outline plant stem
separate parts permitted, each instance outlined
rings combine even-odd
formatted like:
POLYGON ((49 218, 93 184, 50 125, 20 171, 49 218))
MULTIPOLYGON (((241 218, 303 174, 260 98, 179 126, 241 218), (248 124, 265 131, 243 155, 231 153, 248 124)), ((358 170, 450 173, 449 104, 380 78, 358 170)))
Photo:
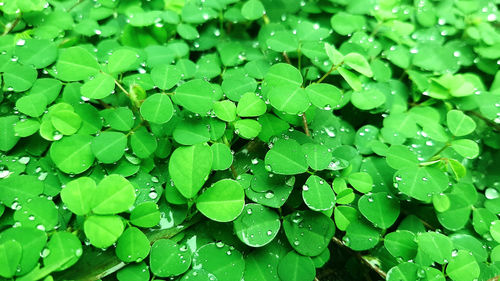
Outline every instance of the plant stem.
POLYGON ((292 64, 285 50, 283 53, 283 56, 285 60, 288 64, 292 64))
MULTIPOLYGON (((358 252, 353 251, 353 252, 358 258, 361 262, 369 267, 382 277, 385 280, 387 276, 387 273, 383 271, 383 270, 369 262, 369 260, 364 257, 358 252)), ((342 247, 347 247, 341 240, 334 236, 332 239, 333 242, 338 245, 342 247)))
POLYGON ((270 19, 269 18, 265 13, 262 17, 264 21, 264 22, 266 25, 270 23, 270 19))
POLYGON ((20 21, 21 19, 21 15, 20 15, 11 23, 6 25, 6 28, 3 34, 1 35, 4 36, 10 33, 17 25, 20 21))
POLYGON ((302 116, 303 124, 305 133, 307 136, 311 136, 310 132, 308 127, 307 120, 305 112, 304 112, 302 116))
POLYGON ((80 4, 86 0, 78 0, 74 5, 69 8, 66 12, 70 12, 72 10, 80 4))
POLYGON ((120 89, 122 91, 129 97, 130 97, 130 93, 116 80, 114 80, 115 83, 120 89))
POLYGON ((328 76, 334 71, 338 69, 343 63, 343 62, 337 65, 332 65, 332 66, 328 72, 327 72, 317 81, 314 83, 320 83, 328 76))
POLYGON ((493 128, 495 131, 500 132, 500 125, 492 121, 481 114, 477 112, 473 111, 468 111, 465 113, 472 115, 473 115, 482 120, 489 126, 493 128))

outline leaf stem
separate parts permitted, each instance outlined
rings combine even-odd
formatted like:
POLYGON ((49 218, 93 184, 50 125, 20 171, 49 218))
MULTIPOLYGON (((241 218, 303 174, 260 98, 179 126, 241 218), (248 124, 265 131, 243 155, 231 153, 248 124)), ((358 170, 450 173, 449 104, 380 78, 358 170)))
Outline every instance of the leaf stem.
POLYGON ((114 80, 115 83, 120 89, 122 91, 129 97, 130 97, 130 93, 116 80, 114 80))
POLYGON ((475 111, 467 111, 467 113, 473 115, 478 118, 484 121, 488 126, 492 127, 495 131, 500 132, 500 125, 499 125, 491 120, 487 118, 481 114, 475 111))
MULTIPOLYGON (((387 273, 378 267, 369 262, 369 260, 364 257, 358 252, 353 251, 353 252, 358 258, 361 262, 369 267, 373 270, 380 276, 385 280, 387 276, 387 273)), ((333 242, 338 245, 342 247, 347 247, 341 240, 334 236, 332 239, 333 242)))
POLYGON ((3 33, 2 36, 5 36, 11 32, 17 25, 20 21, 21 19, 21 15, 19 15, 13 22, 8 24, 5 26, 6 28, 3 33))
POLYGON ((265 13, 262 17, 264 21, 264 22, 266 25, 270 23, 270 19, 269 18, 265 13))
POLYGON ((288 56, 285 50, 283 53, 282 53, 285 60, 288 64, 292 64, 291 61, 288 56))
POLYGON ((305 133, 307 136, 311 136, 308 126, 306 115, 305 111, 302 115, 303 124, 305 133))
POLYGON ((336 65, 332 65, 332 66, 328 72, 327 72, 317 81, 314 83, 320 83, 328 76, 334 71, 338 69, 341 65, 342 67, 343 62, 339 63, 341 64, 336 65))
POLYGON ((74 5, 69 8, 66 12, 69 12, 79 5, 86 0, 78 0, 74 5))

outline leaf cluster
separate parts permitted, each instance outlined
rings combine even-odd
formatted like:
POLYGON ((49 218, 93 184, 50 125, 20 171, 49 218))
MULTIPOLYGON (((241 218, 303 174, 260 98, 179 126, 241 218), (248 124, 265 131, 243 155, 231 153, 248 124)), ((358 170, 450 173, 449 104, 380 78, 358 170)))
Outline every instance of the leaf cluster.
POLYGON ((498 1, 320 0, 0 0, 0 75, 0 280, 116 280, 307 281, 328 279, 328 264, 345 262, 330 253, 337 247, 350 249, 351 256, 342 275, 345 280, 365 280, 369 274, 388 280, 486 280, 500 276, 500 173, 495 161, 500 159, 500 42, 498 1))

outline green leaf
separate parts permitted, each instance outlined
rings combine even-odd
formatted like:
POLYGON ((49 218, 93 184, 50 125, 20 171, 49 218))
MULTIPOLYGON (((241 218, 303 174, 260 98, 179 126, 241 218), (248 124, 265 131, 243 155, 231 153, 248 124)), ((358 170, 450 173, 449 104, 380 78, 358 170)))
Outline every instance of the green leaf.
POLYGON ((234 229, 239 239, 248 246, 255 247, 261 247, 271 242, 277 235, 281 225, 278 214, 272 210, 259 204, 250 203, 246 205, 238 218, 234 222, 234 229))
POLYGON ((38 69, 46 67, 53 63, 57 57, 57 45, 53 42, 47 39, 19 39, 25 44, 19 45, 19 40, 16 46, 15 53, 19 58, 19 62, 25 65, 32 65, 38 69))
POLYGON ((471 255, 468 251, 462 250, 458 250, 455 256, 452 257, 446 269, 446 274, 454 281, 459 281, 472 280, 477 279, 480 275, 481 270, 479 265, 473 255, 471 255))
POLYGON ((301 146, 304 152, 307 159, 307 162, 310 167, 315 170, 322 170, 327 169, 332 159, 332 155, 326 146, 313 143, 306 143, 301 146))
POLYGON ((59 132, 64 135, 72 135, 76 133, 80 127, 82 123, 80 116, 74 112, 70 110, 58 110, 50 114, 50 119, 53 126, 59 132))
POLYGON ((287 175, 291 175, 303 173, 307 170, 308 166, 307 161, 305 155, 300 146, 295 140, 290 139, 286 140, 280 138, 266 154, 265 159, 266 169, 273 172, 277 174, 287 175))
POLYGON ((15 135, 14 126, 19 119, 17 116, 11 115, 9 116, 0 117, 0 150, 3 151, 8 151, 14 147, 18 141, 20 137, 15 135))
POLYGON ((399 189, 403 193, 409 196, 422 201, 428 202, 432 199, 432 195, 442 193, 448 186, 449 179, 444 173, 437 168, 431 167, 420 167, 416 168, 404 168, 397 171, 394 177, 395 187, 399 189))
POLYGON ((354 106, 362 110, 370 110, 378 107, 382 105, 386 102, 386 97, 381 91, 376 88, 372 88, 370 89, 365 89, 362 91, 356 91, 352 94, 351 101, 354 106))
POLYGON ((95 99, 102 99, 107 97, 113 93, 115 88, 115 81, 113 77, 107 74, 103 73, 98 73, 93 79, 87 80, 81 87, 81 95, 88 98, 95 99))
POLYGON ((193 257, 193 268, 201 268, 213 274, 216 278, 216 280, 225 281, 240 281, 243 276, 245 264, 242 254, 237 250, 221 242, 210 243, 198 248, 193 257))
POLYGON ((118 258, 124 262, 139 262, 148 256, 150 249, 150 243, 146 235, 142 231, 137 228, 133 227, 128 227, 123 233, 120 237, 117 242, 116 249, 116 254, 118 258))
POLYGON ((51 158, 59 169, 65 173, 76 174, 83 172, 90 168, 94 161, 94 156, 91 149, 91 145, 92 137, 84 135, 77 135, 66 137, 52 144, 49 151, 51 158))
POLYGON ((309 84, 306 89, 306 93, 309 99, 313 105, 321 109, 328 110, 334 109, 338 109, 341 105, 342 96, 342 92, 338 88, 334 86, 329 84, 319 83, 309 84))
MULTIPOLYGON (((355 92, 358 92, 362 90, 362 84, 358 76, 353 73, 350 71, 342 67, 341 67, 337 69, 339 73, 349 85, 355 92)), ((378 101, 382 98, 378 94, 376 98, 373 98, 378 101)), ((364 101, 367 98, 363 98, 364 101)))
POLYGON ((80 241, 77 236, 71 233, 63 231, 58 231, 53 234, 50 238, 49 242, 47 243, 47 247, 49 254, 43 258, 44 263, 45 267, 49 267, 55 271, 62 271, 72 266, 79 260, 82 255, 82 245, 80 241))
POLYGON ((367 193, 371 191, 373 187, 373 180, 369 173, 363 172, 356 172, 358 173, 353 173, 349 175, 347 179, 350 185, 351 185, 357 190, 362 193, 367 193))
POLYGON ((358 206, 359 210, 364 217, 374 224, 374 226, 386 229, 393 225, 399 216, 400 210, 399 202, 393 197, 384 192, 369 194, 371 195, 366 194, 361 197, 358 202, 358 206))
POLYGON ((95 195, 94 195, 92 203, 92 212, 96 214, 100 214, 104 215, 120 213, 126 211, 134 204, 136 195, 135 190, 131 183, 121 175, 113 174, 103 178, 97 186, 95 195))
POLYGON ((152 68, 151 73, 151 78, 154 82, 155 86, 162 90, 166 90, 170 89, 176 85, 181 79, 182 75, 181 71, 179 71, 177 67, 172 65, 166 65, 162 64, 152 68))
POLYGON ((286 31, 283 30, 275 32, 275 34, 271 34, 271 37, 267 39, 266 43, 271 50, 279 52, 292 52, 296 51, 299 47, 299 44, 297 36, 290 31, 286 31))
POLYGON ((196 207, 205 216, 213 220, 221 222, 227 222, 232 221, 240 215, 244 207, 244 199, 245 195, 242 187, 238 182, 230 179, 224 179, 215 183, 201 194, 196 201, 196 207))
MULTIPOLYGON (((471 207, 465 199, 460 195, 452 194, 448 194, 449 202, 449 207, 444 211, 437 214, 438 219, 441 224, 446 228, 452 230, 457 230, 462 229, 469 220, 470 215, 471 211, 471 207)), ((433 195, 433 200, 435 197, 433 195)))
MULTIPOLYGON (((387 276, 387 280, 389 281, 406 280, 418 280, 417 273, 419 269, 418 265, 412 262, 404 262, 404 263, 397 264, 399 265, 393 267, 388 271, 387 276)), ((420 275, 424 276, 423 274, 420 275)))
POLYGON ((18 209, 14 212, 14 220, 18 222, 22 225, 28 227, 35 227, 39 229, 48 231, 53 230, 58 223, 58 212, 55 205, 53 201, 47 200, 44 198, 33 198, 22 204, 22 208, 18 209))
POLYGON ((392 145, 388 150, 386 155, 386 159, 387 163, 391 168, 398 169, 413 167, 417 169, 419 162, 416 154, 407 147, 403 145, 392 145))
POLYGON ((494 220, 496 221, 492 221, 490 227, 490 231, 491 235, 496 242, 500 241, 500 220, 494 220))
POLYGON ((335 13, 331 19, 331 25, 334 31, 341 35, 347 35, 359 30, 366 26, 366 22, 365 17, 359 15, 355 15, 341 11, 336 13, 335 13))
POLYGON ((417 242, 419 247, 419 251, 421 251, 427 255, 431 259, 439 264, 443 264, 449 262, 452 256, 453 246, 451 239, 445 235, 435 232, 427 232, 425 233, 419 233, 417 236, 417 242))
POLYGON ((321 178, 312 174, 306 181, 302 188, 302 197, 305 203, 311 210, 318 211, 323 211, 332 209, 335 203, 335 195, 331 186, 327 183, 321 178))
POLYGON ((344 57, 334 46, 327 43, 324 44, 326 54, 334 66, 335 65, 339 65, 344 61, 344 57))
POLYGON ((30 199, 35 198, 43 192, 44 188, 44 183, 38 180, 35 176, 29 175, 10 175, 10 176, 0 181, 0 199, 2 203, 15 209, 16 206, 12 207, 14 203, 24 202, 30 199))
POLYGON ((89 213, 92 207, 92 200, 95 193, 97 187, 95 181, 88 177, 81 177, 67 183, 65 188, 62 189, 60 193, 62 200, 69 210, 77 215, 85 215, 89 213))
POLYGON ((150 263, 151 271, 157 276, 162 277, 166 277, 177 276, 187 271, 191 264, 191 254, 186 247, 181 247, 174 241, 167 239, 159 239, 151 246, 150 263))
POLYGON ((232 165, 233 161, 233 154, 232 154, 230 149, 227 145, 220 143, 216 143, 211 146, 211 148, 213 157, 212 168, 214 170, 226 170, 232 165))
POLYGON ((130 221, 133 225, 146 228, 148 227, 152 227, 156 226, 159 222, 161 218, 161 214, 159 210, 158 206, 155 202, 151 201, 147 201, 139 204, 133 209, 130 215, 130 221))
POLYGON ((16 63, 12 63, 4 70, 3 75, 4 90, 8 91, 21 92, 25 91, 31 88, 35 81, 37 77, 37 71, 33 68, 29 66, 16 63))
POLYGON ((188 110, 202 115, 206 115, 212 108, 213 104, 216 100, 215 89, 213 89, 211 84, 201 79, 195 79, 187 82, 181 85, 177 88, 174 97, 173 95, 174 102, 184 107, 188 110))
POLYGON ((11 278, 16 273, 17 267, 21 259, 22 252, 22 248, 19 242, 12 240, 8 240, 0 243, 0 276, 7 278, 11 278))
POLYGON ((121 131, 127 131, 131 129, 134 123, 134 116, 132 112, 129 108, 123 107, 119 107, 115 108, 105 109, 99 112, 105 120, 108 125, 113 129, 121 131))
POLYGON ((176 30, 177 32, 183 39, 188 40, 192 40, 196 39, 200 37, 200 35, 196 29, 196 28, 191 25, 187 24, 178 24, 176 30))
POLYGON ((391 255, 396 258, 400 257, 404 260, 409 260, 414 258, 417 253, 417 249, 418 245, 415 241, 415 236, 412 232, 405 230, 398 230, 393 232, 388 233, 384 238, 384 245, 391 255))
POLYGON ((234 124, 235 129, 235 133, 242 137, 243 138, 248 139, 252 139, 258 136, 262 128, 262 126, 256 120, 250 119, 243 119, 236 121, 234 124))
POLYGON ((262 115, 266 113, 267 107, 264 101, 260 98, 254 93, 248 92, 250 93, 243 94, 240 98, 236 110, 238 116, 243 117, 256 117, 262 115))
POLYGON ((274 255, 270 254, 271 250, 274 245, 271 245, 255 250, 245 257, 245 265, 244 280, 249 281, 280 281, 277 271, 279 262, 283 256, 281 255, 274 255))
POLYGON ((171 155, 168 170, 173 181, 179 192, 186 198, 191 198, 195 196, 204 184, 211 170, 213 160, 212 156, 212 152, 210 148, 207 144, 196 144, 198 145, 177 148, 171 155))
POLYGON ((19 243, 22 248, 22 252, 21 259, 17 265, 16 270, 16 275, 20 276, 26 274, 32 270, 36 265, 40 259, 40 255, 47 242, 47 235, 44 231, 31 227, 22 227, 9 228, 0 233, 0 246, 7 241, 15 241, 19 243))
POLYGON ((117 239, 122 235, 124 229, 124 225, 121 217, 114 215, 103 216, 95 215, 91 215, 85 220, 84 225, 84 231, 86 236, 90 241, 92 245, 98 248, 106 248, 110 246, 117 241, 117 239))
POLYGON ((123 133, 119 132, 110 132, 106 131, 93 138, 91 145, 92 151, 98 160, 102 162, 107 164, 115 162, 119 160, 123 155, 127 146, 127 138, 123 133))
POLYGON ((153 94, 146 99, 142 104, 140 108, 140 112, 144 119, 147 121, 159 124, 162 124, 167 122, 172 118, 174 109, 172 103, 170 99, 167 95, 163 94, 153 94))
POLYGON ((370 249, 374 247, 378 244, 380 237, 380 233, 374 228, 370 226, 365 223, 356 221, 352 221, 348 226, 346 230, 346 234, 343 239, 344 244, 352 249, 356 251, 361 251, 370 249))
POLYGON ((466 139, 462 139, 458 140, 455 140, 451 142, 451 147, 458 153, 462 156, 467 158, 472 159, 476 158, 479 154, 479 147, 477 143, 472 140, 466 139))
POLYGON ((272 106, 276 108, 277 110, 285 112, 285 113, 294 115, 305 112, 310 106, 310 102, 305 89, 294 85, 290 83, 291 84, 284 84, 275 86, 271 88, 268 94, 268 97, 272 106))
POLYGON ((116 276, 119 281, 145 281, 150 279, 150 272, 149 267, 145 262, 141 262, 139 263, 132 263, 121 269, 117 272, 116 276))
POLYGON ((246 2, 245 2, 241 8, 241 13, 244 18, 248 20, 255 20, 260 18, 261 17, 265 14, 265 9, 263 4, 258 0, 250 0, 246 2))
POLYGON ((284 218, 283 223, 283 227, 288 240, 293 248, 300 254, 308 256, 316 256, 325 250, 329 243, 335 233, 335 227, 333 221, 328 217, 322 213, 310 211, 296 211, 284 218))
POLYGON ((314 264, 310 258, 308 257, 297 254, 295 251, 291 251, 281 259, 278 268, 278 274, 281 280, 286 281, 299 281, 301 280, 306 281, 310 281, 314 280, 316 273, 315 269, 314 264))
POLYGON ((476 128, 476 124, 472 118, 466 115, 462 111, 456 110, 450 110, 447 114, 447 124, 449 128, 453 135, 458 136, 462 136, 467 135, 473 132, 476 128))
POLYGON ((147 158, 154 153, 157 148, 158 144, 156 138, 143 127, 141 127, 131 134, 130 139, 130 145, 135 155, 136 155, 140 158, 147 158))
POLYGON ((60 50, 58 59, 55 68, 57 72, 57 78, 58 78, 64 81, 74 81, 85 80, 92 76, 96 75, 99 70, 99 66, 95 57, 82 47, 76 46, 60 50))
POLYGON ((114 74, 123 72, 134 69, 138 65, 137 60, 138 62, 139 55, 135 51, 128 49, 120 49, 115 51, 114 51, 108 59, 108 67, 107 69, 109 72, 114 74))
POLYGON ((364 56, 361 55, 357 53, 350 53, 344 56, 344 63, 355 70, 356 71, 368 77, 372 77, 373 73, 370 66, 364 56))
POLYGON ((301 74, 299 70, 293 66, 289 64, 283 63, 277 63, 270 67, 263 80, 267 83, 267 85, 271 87, 283 85, 293 85, 298 87, 302 85, 303 79, 301 74))
POLYGON ((227 122, 231 122, 235 120, 236 118, 236 112, 237 108, 235 104, 232 101, 228 100, 222 100, 224 101, 215 102, 213 107, 215 115, 220 119, 227 122))
POLYGON ((44 112, 48 103, 47 99, 44 95, 40 94, 33 94, 31 95, 27 95, 20 98, 16 101, 16 106, 20 112, 29 116, 33 117, 37 117, 41 116, 44 112))

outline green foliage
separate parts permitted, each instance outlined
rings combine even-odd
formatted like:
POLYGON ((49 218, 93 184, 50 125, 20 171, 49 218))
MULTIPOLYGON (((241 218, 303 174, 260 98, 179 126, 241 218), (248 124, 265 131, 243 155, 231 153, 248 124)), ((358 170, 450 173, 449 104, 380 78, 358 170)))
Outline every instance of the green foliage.
POLYGON ((183 0, 9 0, 0 2, 0 159, 0 280, 102 280, 143 281, 155 278, 178 280, 260 281, 365 280, 487 280, 500 276, 500 173, 496 163, 500 156, 500 42, 498 1, 418 1, 183 0))

